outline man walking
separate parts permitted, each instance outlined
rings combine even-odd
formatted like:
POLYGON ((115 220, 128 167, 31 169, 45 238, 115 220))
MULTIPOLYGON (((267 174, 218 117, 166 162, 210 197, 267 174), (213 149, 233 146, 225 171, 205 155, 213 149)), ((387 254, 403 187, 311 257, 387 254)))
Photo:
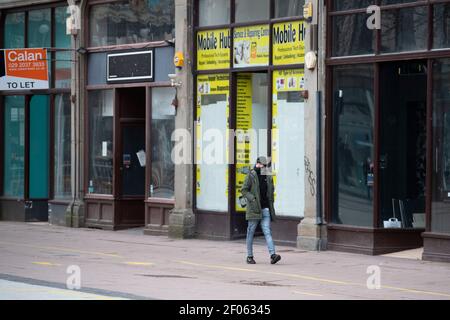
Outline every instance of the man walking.
POLYGON ((271 221, 275 220, 274 199, 274 189, 272 176, 268 174, 268 160, 264 157, 258 157, 255 167, 248 173, 241 190, 242 196, 247 200, 246 211, 246 220, 248 221, 247 236, 247 264, 256 264, 253 255, 253 242, 255 230, 260 222, 265 237, 269 251, 271 264, 275 264, 281 259, 280 255, 276 254, 271 232, 271 221))

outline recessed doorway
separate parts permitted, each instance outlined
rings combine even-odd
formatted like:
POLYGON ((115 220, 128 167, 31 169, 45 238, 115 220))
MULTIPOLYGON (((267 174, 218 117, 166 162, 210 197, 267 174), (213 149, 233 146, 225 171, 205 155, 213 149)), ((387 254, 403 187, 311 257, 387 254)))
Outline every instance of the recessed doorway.
POLYGON ((389 219, 398 219, 397 227, 404 229, 425 229, 425 197, 426 175, 426 116, 427 94, 427 66, 426 61, 419 60, 415 61, 392 62, 380 65, 380 153, 379 157, 380 191, 380 204, 379 225, 383 228, 389 219))

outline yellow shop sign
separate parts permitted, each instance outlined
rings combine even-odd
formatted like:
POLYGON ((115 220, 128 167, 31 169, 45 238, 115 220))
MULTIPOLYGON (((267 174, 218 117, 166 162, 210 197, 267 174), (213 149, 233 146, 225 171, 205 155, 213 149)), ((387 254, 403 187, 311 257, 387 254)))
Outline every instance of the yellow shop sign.
POLYGON ((220 29, 222 30, 203 31, 197 33, 197 70, 205 70, 226 69, 230 67, 230 53, 231 37, 229 29, 220 29))
POLYGON ((273 65, 304 64, 305 49, 306 24, 302 21, 295 21, 291 22, 274 24, 273 29, 273 65))
POLYGON ((234 62, 234 67, 239 68, 245 67, 264 66, 269 65, 269 40, 270 32, 269 25, 260 25, 258 26, 254 26, 235 28, 234 33, 234 52, 233 56, 234 62))

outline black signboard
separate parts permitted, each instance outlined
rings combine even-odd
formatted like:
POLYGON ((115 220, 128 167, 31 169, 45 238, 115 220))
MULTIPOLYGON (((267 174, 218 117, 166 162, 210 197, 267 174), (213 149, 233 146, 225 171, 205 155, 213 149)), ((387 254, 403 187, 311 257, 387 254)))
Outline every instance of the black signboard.
POLYGON ((147 49, 143 51, 132 51, 107 54, 107 83, 133 82, 154 81, 154 53, 153 49, 147 49))

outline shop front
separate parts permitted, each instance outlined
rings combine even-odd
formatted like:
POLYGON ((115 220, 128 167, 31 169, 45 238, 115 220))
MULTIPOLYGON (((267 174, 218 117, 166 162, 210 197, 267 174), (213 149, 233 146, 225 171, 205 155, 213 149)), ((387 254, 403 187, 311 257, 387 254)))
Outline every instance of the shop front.
POLYGON ((278 219, 273 225, 273 236, 280 244, 297 245, 297 227, 304 215, 305 200, 304 143, 305 139, 304 124, 305 81, 304 68, 305 33, 307 25, 302 16, 303 1, 259 1, 257 6, 250 0, 200 0, 195 2, 195 50, 196 54, 194 108, 195 155, 194 178, 194 209, 196 216, 196 231, 198 237, 217 239, 234 239, 246 236, 245 209, 239 204, 240 191, 246 175, 254 165, 258 156, 270 156, 275 188, 275 208, 278 219))
POLYGON ((85 132, 86 141, 84 182, 85 194, 86 226, 113 230, 146 226, 145 233, 154 234, 166 234, 168 227, 168 214, 174 203, 174 166, 171 158, 172 144, 171 137, 174 130, 176 109, 172 102, 177 94, 167 76, 174 73, 173 59, 174 21, 174 1, 118 1, 102 2, 90 1, 86 9, 88 17, 86 38, 88 42, 86 71, 85 132))
POLYGON ((402 1, 379 1, 381 12, 381 30, 369 29, 366 23, 367 17, 365 4, 360 1, 328 1, 327 34, 327 118, 332 120, 327 123, 326 143, 326 200, 328 227, 328 248, 370 254, 380 254, 422 247, 425 241, 424 259, 448 259, 450 251, 448 243, 450 212, 445 206, 448 196, 446 189, 446 163, 447 149, 445 137, 446 69, 450 45, 448 31, 445 27, 449 20, 449 4, 441 1, 411 1, 405 5, 402 1))
POLYGON ((71 39, 66 33, 67 2, 54 2, 46 5, 9 8, 1 11, 0 66, 1 79, 0 99, 0 220, 21 221, 49 221, 56 224, 65 224, 65 211, 72 197, 71 188, 71 102, 70 98, 71 72, 71 39))

